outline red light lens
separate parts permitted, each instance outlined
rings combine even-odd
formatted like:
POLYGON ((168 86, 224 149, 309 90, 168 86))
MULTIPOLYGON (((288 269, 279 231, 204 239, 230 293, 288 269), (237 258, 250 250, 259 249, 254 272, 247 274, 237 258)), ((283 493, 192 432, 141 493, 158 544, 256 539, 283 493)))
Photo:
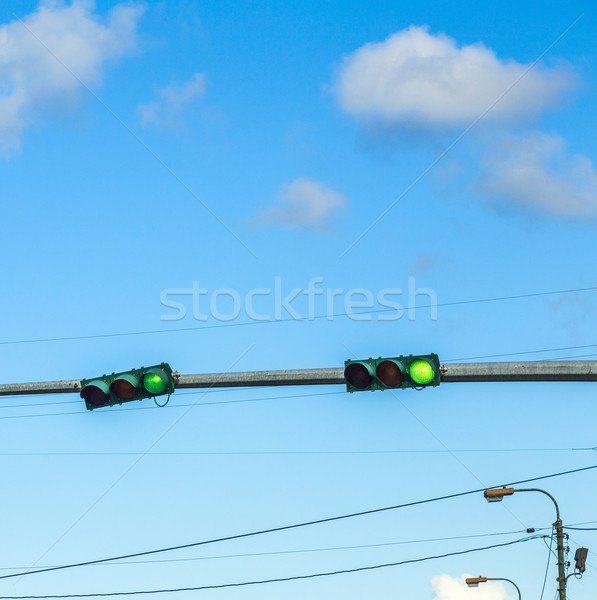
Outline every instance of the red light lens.
POLYGON ((81 392, 81 397, 88 403, 96 407, 102 406, 106 404, 108 398, 107 394, 102 391, 99 387, 92 385, 87 385, 81 392))
POLYGON ((391 388, 401 386, 404 380, 404 375, 397 363, 391 360, 384 360, 377 365, 376 374, 378 378, 384 386, 391 388))
POLYGON ((351 363, 345 368, 344 375, 347 382, 353 387, 360 390, 366 389, 371 385, 373 378, 367 367, 360 363, 351 363))

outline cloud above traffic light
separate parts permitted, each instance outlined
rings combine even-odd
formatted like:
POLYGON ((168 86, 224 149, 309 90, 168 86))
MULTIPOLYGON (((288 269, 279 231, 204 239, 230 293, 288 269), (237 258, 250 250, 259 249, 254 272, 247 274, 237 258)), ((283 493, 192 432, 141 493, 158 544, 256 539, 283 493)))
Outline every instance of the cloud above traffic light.
POLYGON ((284 187, 279 193, 279 203, 272 205, 259 207, 251 223, 261 226, 278 227, 294 229, 306 229, 325 230, 331 225, 333 220, 344 212, 348 205, 349 201, 347 197, 320 182, 304 177, 296 179, 284 187))
POLYGON ((563 92, 574 86, 575 78, 571 71, 561 67, 553 68, 498 58, 495 52, 481 43, 459 46, 456 40, 444 34, 431 34, 426 27, 418 27, 413 25, 390 36, 382 42, 371 42, 345 56, 339 68, 333 88, 342 110, 358 119, 436 129, 443 129, 467 125, 482 115, 485 121, 514 122, 534 116, 557 102, 563 92))
POLYGON ((19 149, 24 129, 44 116, 72 109, 80 99, 86 86, 94 89, 101 84, 106 63, 117 60, 135 51, 138 45, 137 22, 144 10, 142 6, 128 3, 115 5, 104 20, 95 12, 94 2, 79 0, 68 4, 59 1, 43 3, 33 12, 22 18, 0 26, 0 147, 7 153, 19 149))
POLYGON ((171 84, 159 90, 157 96, 156 100, 140 105, 136 111, 143 125, 151 124, 164 125, 172 124, 184 109, 203 96, 205 89, 205 76, 200 73, 196 73, 188 80, 180 84, 171 84))
POLYGON ((492 200, 506 200, 513 204, 529 209, 561 217, 576 217, 592 219, 597 218, 597 172, 589 158, 580 154, 574 155, 567 154, 565 140, 559 136, 535 131, 522 134, 512 134, 493 139, 491 144, 487 144, 478 189, 492 200))
POLYGON ((338 69, 333 89, 342 110, 353 117, 371 133, 389 133, 392 138, 401 132, 422 134, 419 139, 449 133, 454 137, 450 149, 466 134, 467 148, 481 173, 474 191, 478 196, 488 198, 494 206, 508 205, 557 217, 593 220, 597 217, 597 173, 589 157, 568 153, 564 139, 556 134, 526 129, 545 109, 557 107, 564 93, 576 87, 579 77, 566 66, 548 67, 538 61, 527 63, 499 58, 493 50, 481 43, 465 45, 444 34, 431 34, 428 28, 413 25, 390 36, 385 41, 368 43, 344 57, 338 69))

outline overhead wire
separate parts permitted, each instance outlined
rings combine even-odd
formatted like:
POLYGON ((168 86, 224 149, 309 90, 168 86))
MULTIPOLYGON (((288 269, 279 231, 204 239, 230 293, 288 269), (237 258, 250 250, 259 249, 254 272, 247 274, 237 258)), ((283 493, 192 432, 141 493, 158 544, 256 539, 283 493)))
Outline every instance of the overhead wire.
MULTIPOLYGON (((228 541, 248 538, 257 536, 343 520, 369 515, 446 500, 481 492, 488 488, 483 487, 477 489, 434 497, 427 499, 408 502, 385 507, 371 509, 335 516, 243 533, 167 547, 131 553, 110 557, 68 564, 55 567, 43 568, 0 576, 0 580, 17 577, 86 566, 118 560, 122 560, 161 553, 208 545, 228 541)), ((591 465, 586 467, 510 482, 504 485, 511 486, 553 478, 597 469, 597 465, 591 465)), ((492 487, 502 487, 497 485, 492 487)))
MULTIPOLYGON (((547 580, 552 551, 553 537, 553 525, 551 529, 550 544, 548 550, 548 555, 546 569, 540 597, 540 600, 543 600, 543 597, 547 580)), ((544 541, 546 543, 544 538, 543 542, 544 541)))
MULTIPOLYGON (((180 391, 176 392, 176 397, 191 395, 209 395, 219 393, 223 393, 246 392, 250 390, 255 390, 255 387, 236 387, 232 388, 209 388, 193 391, 180 391)), ((81 400, 64 400, 66 401, 44 402, 29 404, 0 405, 0 409, 11 408, 18 408, 42 406, 48 406, 66 404, 81 404, 81 400)), ((45 392, 47 393, 7 394, 1 397, 13 399, 24 398, 26 399, 58 395, 56 392, 45 392)))
MULTIPOLYGON (((597 348, 597 344, 589 344, 585 345, 581 345, 532 350, 493 354, 454 358, 449 358, 441 361, 447 363, 470 360, 477 360, 489 358, 496 358, 512 356, 518 356, 532 354, 555 352, 588 348, 597 348)), ((550 360, 558 360, 556 359, 547 359, 550 360)))
MULTIPOLYGON (((166 406, 157 406, 153 405, 122 408, 119 412, 127 412, 143 410, 157 410, 161 408, 199 407, 206 406, 246 403, 298 398, 303 398, 343 394, 343 391, 335 391, 333 392, 323 392, 308 394, 303 393, 283 396, 273 396, 253 398, 246 398, 233 400, 217 401, 199 402, 183 404, 173 404, 166 406)), ((0 416, 0 420, 7 420, 25 418, 50 417, 59 416, 78 415, 89 414, 90 411, 82 409, 78 411, 40 413, 21 415, 4 415, 0 416)), ((109 414, 109 411, 99 411, 99 414, 109 414)))
POLYGON ((42 600, 76 598, 124 596, 150 594, 174 593, 248 586, 302 580, 368 571, 428 561, 452 556, 461 555, 514 545, 543 537, 537 535, 497 544, 476 548, 407 560, 325 572, 313 573, 309 574, 250 581, 178 588, 96 593, 47 595, 0 596, 0 600, 42 600))
MULTIPOLYGON (((167 559, 154 559, 134 561, 122 561, 102 564, 90 566, 115 566, 137 564, 154 564, 211 560, 242 558, 296 554, 323 552, 390 547, 401 545, 432 543, 468 539, 491 537, 528 533, 526 529, 512 531, 443 537, 422 539, 408 540, 371 544, 366 544, 342 546, 313 548, 260 552, 220 555, 167 559)), ((14 567, 0 567, 2 571, 28 568, 24 567, 12 566, 14 567)), ((536 532, 551 528, 545 527, 532 529, 536 532)), ((56 565, 47 565, 39 568, 49 568, 56 565)))
MULTIPOLYGON (((289 317, 267 321, 260 321, 232 322, 201 326, 166 329, 122 332, 103 334, 72 336, 66 336, 50 338, 42 338, 0 341, 0 345, 9 345, 94 339, 170 333, 201 330, 260 325, 274 323, 298 321, 293 317, 289 317)), ((413 310, 425 308, 445 307, 524 299, 569 293, 577 293, 597 290, 597 285, 592 287, 578 288, 504 296, 421 305, 409 305, 402 310, 413 310)), ((393 307, 354 312, 345 312, 317 315, 299 320, 317 320, 361 314, 368 314, 383 313, 396 310, 393 307)))
MULTIPOLYGON (((245 392, 251 390, 256 390, 255 386, 244 386, 246 387, 223 388, 211 388, 199 389, 191 391, 177 391, 175 396, 194 395, 208 395, 220 393, 245 392)), ((4 398, 17 399, 22 398, 37 398, 57 395, 61 392, 45 392, 43 393, 6 394, 1 397, 4 398)), ((45 406, 54 404, 73 403, 80 404, 80 400, 72 400, 68 401, 65 401, 38 403, 45 406)), ((34 406, 36 405, 27 405, 20 404, 16 405, 7 405, 11 407, 34 406)), ((0 405, 0 409, 5 407, 0 405)))
POLYGON ((597 451, 593 446, 585 448, 512 448, 490 449, 457 449, 453 450, 437 449, 407 449, 385 450, 298 450, 276 451, 158 451, 154 452, 130 451, 81 451, 63 452, 59 451, 17 452, 0 452, 0 456, 20 456, 24 457, 47 456, 170 456, 278 456, 293 455, 302 456, 317 455, 384 455, 423 454, 495 453, 544 452, 597 451))

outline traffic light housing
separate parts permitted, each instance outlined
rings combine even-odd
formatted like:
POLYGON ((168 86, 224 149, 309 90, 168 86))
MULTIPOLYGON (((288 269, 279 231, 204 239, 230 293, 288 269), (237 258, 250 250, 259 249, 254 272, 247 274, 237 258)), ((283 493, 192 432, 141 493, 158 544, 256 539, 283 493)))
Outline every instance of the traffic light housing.
POLYGON ((376 390, 433 387, 440 385, 440 365, 438 356, 434 354, 427 355, 414 355, 396 357, 345 361, 344 377, 347 385, 347 391, 351 392, 358 391, 372 391, 376 390))
POLYGON ((166 362, 150 367, 143 367, 120 373, 114 373, 90 379, 81 380, 81 397, 85 400, 86 408, 92 410, 106 406, 168 394, 173 394, 175 387, 174 378, 170 367, 166 362))

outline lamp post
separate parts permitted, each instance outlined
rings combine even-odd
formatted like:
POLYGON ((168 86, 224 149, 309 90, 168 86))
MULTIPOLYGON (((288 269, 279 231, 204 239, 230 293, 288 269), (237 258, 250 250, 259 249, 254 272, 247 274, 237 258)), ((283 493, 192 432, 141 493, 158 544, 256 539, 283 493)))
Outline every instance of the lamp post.
POLYGON ((504 496, 512 495, 516 492, 539 492, 549 497, 555 505, 556 511, 556 520, 553 525, 556 532, 558 565, 558 575, 557 579, 558 585, 559 600, 566 600, 566 587, 567 579, 565 573, 564 546, 564 537, 563 526, 557 502, 549 493, 543 490, 535 488, 524 489, 504 488, 490 489, 485 490, 484 495, 488 502, 500 502, 504 496))
POLYGON ((519 600, 521 600, 521 594, 520 590, 516 584, 516 583, 509 579, 505 578, 492 578, 480 576, 479 577, 469 578, 465 580, 466 584, 470 587, 477 587, 480 583, 484 583, 488 581, 506 581, 512 584, 517 589, 518 595, 519 600))

